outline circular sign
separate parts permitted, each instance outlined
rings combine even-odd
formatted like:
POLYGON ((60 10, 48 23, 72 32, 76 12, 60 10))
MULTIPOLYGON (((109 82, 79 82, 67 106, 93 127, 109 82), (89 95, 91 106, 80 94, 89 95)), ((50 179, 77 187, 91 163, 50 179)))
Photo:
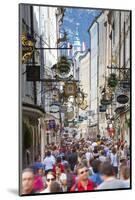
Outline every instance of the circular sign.
POLYGON ((122 94, 118 96, 117 97, 117 102, 121 104, 126 104, 129 100, 128 96, 127 96, 123 94, 122 94))
POLYGON ((51 104, 50 107, 50 111, 51 113, 55 113, 59 112, 59 105, 53 104, 51 104))

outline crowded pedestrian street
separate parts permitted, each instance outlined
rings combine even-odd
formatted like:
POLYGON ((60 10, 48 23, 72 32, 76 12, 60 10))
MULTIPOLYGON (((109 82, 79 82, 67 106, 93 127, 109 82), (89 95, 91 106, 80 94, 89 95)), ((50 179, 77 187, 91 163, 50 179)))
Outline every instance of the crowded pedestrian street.
POLYGON ((20 119, 21 119, 19 144, 20 152, 20 195, 26 195, 56 193, 68 193, 90 191, 127 189, 131 188, 131 118, 130 91, 131 87, 130 72, 131 57, 130 52, 130 37, 131 15, 130 11, 99 9, 50 6, 24 4, 20 4, 19 10, 20 52, 20 89, 21 93, 20 112, 20 119))

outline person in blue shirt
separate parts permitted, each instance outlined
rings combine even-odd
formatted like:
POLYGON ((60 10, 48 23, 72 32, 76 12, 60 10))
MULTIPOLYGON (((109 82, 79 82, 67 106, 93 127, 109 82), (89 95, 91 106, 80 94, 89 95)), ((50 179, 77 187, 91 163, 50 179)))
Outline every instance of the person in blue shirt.
POLYGON ((90 176, 89 177, 92 182, 94 182, 95 186, 96 187, 104 181, 101 179, 101 175, 99 171, 100 169, 101 161, 96 159, 94 159, 91 164, 91 166, 93 170, 93 174, 90 176))

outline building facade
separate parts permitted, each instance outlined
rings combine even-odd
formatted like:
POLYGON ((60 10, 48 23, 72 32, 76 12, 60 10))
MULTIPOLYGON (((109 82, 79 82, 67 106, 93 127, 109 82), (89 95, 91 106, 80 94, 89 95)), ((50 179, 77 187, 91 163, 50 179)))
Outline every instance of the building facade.
POLYGON ((89 29, 91 44, 91 98, 91 131, 93 131, 97 134, 114 137, 117 140, 125 140, 129 143, 129 135, 130 130, 127 124, 130 120, 130 86, 130 12, 114 11, 103 11, 95 20, 92 24, 89 29), (116 78, 117 83, 115 87, 109 86, 109 78, 113 73, 116 78), (119 95, 123 95, 127 96, 128 100, 126 103, 121 103, 117 101, 119 95), (101 101, 103 97, 111 102, 106 105, 102 105, 101 101), (123 85, 126 84, 126 86, 123 85))
POLYGON ((89 135, 90 134, 89 131, 89 120, 88 115, 90 108, 90 50, 88 50, 85 54, 79 57, 80 65, 80 71, 79 78, 81 87, 83 91, 86 96, 85 99, 87 102, 87 108, 85 110, 79 109, 79 117, 80 115, 83 119, 83 123, 82 121, 79 125, 80 132, 82 133, 82 137, 86 139, 89 135))

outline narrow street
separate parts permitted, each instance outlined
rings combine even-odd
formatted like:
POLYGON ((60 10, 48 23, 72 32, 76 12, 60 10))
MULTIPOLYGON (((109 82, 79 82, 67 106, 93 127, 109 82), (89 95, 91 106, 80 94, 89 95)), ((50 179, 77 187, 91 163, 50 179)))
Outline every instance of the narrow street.
POLYGON ((20 175, 22 181, 20 184, 20 195, 69 192, 118 189, 131 187, 130 179, 131 173, 130 164, 131 148, 130 143, 131 134, 130 93, 131 86, 130 77, 130 39, 131 11, 74 8, 42 6, 34 6, 21 3, 20 8, 20 69, 21 73, 20 77, 21 83, 21 111, 20 150, 21 154, 20 175))

